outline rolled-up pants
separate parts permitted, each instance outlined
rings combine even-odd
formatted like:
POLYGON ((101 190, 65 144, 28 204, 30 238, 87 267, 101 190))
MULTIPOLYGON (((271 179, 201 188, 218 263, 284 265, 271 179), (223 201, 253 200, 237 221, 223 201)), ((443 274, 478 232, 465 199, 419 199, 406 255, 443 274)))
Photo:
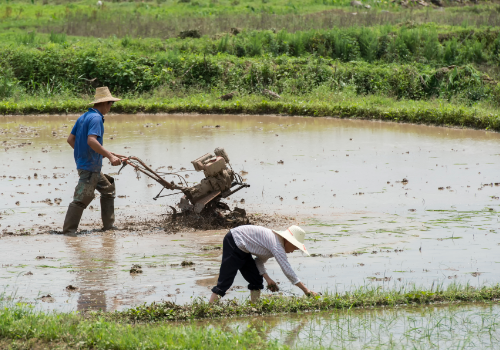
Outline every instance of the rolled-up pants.
POLYGON ((231 232, 228 232, 223 241, 223 254, 217 286, 212 288, 212 292, 217 294, 223 297, 232 285, 238 271, 240 271, 245 280, 249 283, 247 288, 250 290, 260 290, 264 288, 263 283, 263 278, 260 274, 254 259, 250 253, 246 253, 237 247, 231 232))
POLYGON ((79 181, 75 189, 73 200, 71 204, 78 206, 84 209, 88 206, 95 197, 95 190, 99 191, 101 195, 101 198, 105 199, 114 200, 115 196, 115 187, 114 178, 101 172, 92 172, 79 169, 78 171, 79 177, 79 181))

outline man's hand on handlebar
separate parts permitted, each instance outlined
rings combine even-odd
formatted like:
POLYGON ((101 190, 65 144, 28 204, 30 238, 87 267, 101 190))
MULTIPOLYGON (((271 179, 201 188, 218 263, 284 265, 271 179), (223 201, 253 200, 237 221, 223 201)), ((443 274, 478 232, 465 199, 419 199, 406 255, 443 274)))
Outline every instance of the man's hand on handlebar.
POLYGON ((122 164, 122 163, 121 159, 117 157, 113 154, 112 153, 110 157, 108 157, 108 158, 111 163, 112 166, 118 166, 122 164))

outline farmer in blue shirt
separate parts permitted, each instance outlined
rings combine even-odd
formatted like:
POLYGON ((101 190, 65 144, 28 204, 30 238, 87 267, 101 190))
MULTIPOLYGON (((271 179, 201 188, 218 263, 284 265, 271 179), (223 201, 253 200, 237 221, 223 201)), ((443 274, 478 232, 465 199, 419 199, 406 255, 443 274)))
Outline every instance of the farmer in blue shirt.
POLYGON ((78 118, 67 140, 69 144, 74 150, 74 156, 79 176, 79 181, 75 189, 73 201, 69 206, 66 215, 63 228, 63 235, 75 236, 84 210, 94 198, 96 189, 100 192, 101 214, 103 225, 103 230, 114 229, 114 215, 115 182, 112 177, 101 172, 103 157, 107 157, 113 166, 121 165, 120 159, 103 147, 104 125, 104 117, 110 110, 113 103, 121 100, 112 96, 107 87, 98 87, 92 107, 84 114, 78 118))

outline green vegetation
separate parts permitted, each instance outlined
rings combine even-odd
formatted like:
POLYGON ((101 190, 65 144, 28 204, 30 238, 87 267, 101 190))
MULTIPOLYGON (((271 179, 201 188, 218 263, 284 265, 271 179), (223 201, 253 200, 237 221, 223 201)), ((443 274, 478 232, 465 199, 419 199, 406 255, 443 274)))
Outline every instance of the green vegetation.
POLYGON ((148 305, 144 305, 121 312, 109 313, 97 313, 90 317, 109 317, 113 319, 132 322, 153 322, 163 320, 178 320, 227 317, 264 315, 268 314, 306 312, 310 311, 378 307, 382 306, 417 305, 436 303, 476 302, 497 300, 500 296, 500 285, 478 288, 467 285, 452 285, 446 288, 437 288, 433 290, 422 290, 412 286, 407 286, 392 290, 386 290, 375 287, 363 287, 351 292, 339 293, 327 293, 323 296, 311 297, 291 297, 271 296, 263 298, 258 304, 252 304, 248 302, 241 303, 236 300, 221 301, 216 304, 209 304, 201 299, 195 300, 190 304, 180 305, 170 302, 155 303, 148 305))
POLYGON ((127 100, 116 105, 115 112, 130 112, 277 113, 295 115, 332 116, 460 126, 500 130, 497 108, 500 92, 497 81, 482 71, 490 71, 495 77, 500 41, 498 32, 486 30, 473 32, 466 30, 441 35, 428 26, 413 28, 387 26, 372 30, 354 29, 289 33, 285 32, 248 32, 232 37, 169 40, 109 39, 72 38, 61 34, 4 34, 0 62, 4 69, 0 75, 0 114, 82 112, 95 86, 108 86, 127 100), (266 88, 284 97, 278 101, 263 93, 266 88), (221 101, 217 98, 229 92, 237 92, 231 101, 221 101), (450 56, 447 52, 456 45, 458 54, 450 56), (483 49, 471 54, 476 42, 483 49), (463 64, 442 67, 448 62, 463 64), (429 40, 437 46, 429 50, 429 40), (435 39, 424 40, 428 36, 435 39))
MULTIPOLYGON (((469 286, 453 285, 445 289, 438 288, 431 291, 426 291, 411 287, 385 291, 379 288, 361 288, 350 293, 326 295, 312 298, 302 297, 266 297, 257 304, 232 300, 210 305, 201 299, 182 306, 167 302, 142 306, 121 312, 91 312, 80 314, 43 313, 28 305, 0 299, 0 348, 58 348, 99 349, 162 349, 167 348, 188 349, 286 349, 275 339, 269 341, 267 329, 271 326, 253 317, 250 325, 241 329, 226 327, 227 322, 220 320, 210 323, 213 327, 197 323, 169 323, 170 320, 177 320, 266 315, 282 313, 302 313, 310 311, 333 310, 338 312, 326 314, 303 314, 299 323, 303 325, 308 318, 318 315, 328 322, 313 322, 324 325, 324 331, 335 336, 324 341, 343 342, 361 341, 374 345, 388 341, 393 345, 394 339, 387 339, 381 334, 376 339, 363 337, 367 329, 371 329, 370 335, 384 324, 389 330, 402 321, 405 331, 401 334, 401 329, 392 335, 406 342, 428 341, 432 344, 448 340, 446 329, 455 329, 454 337, 467 337, 486 334, 485 342, 496 336, 497 314, 481 312, 479 321, 469 317, 466 326, 460 329, 460 335, 456 334, 458 324, 451 328, 452 322, 468 316, 461 312, 451 312, 444 317, 438 310, 416 313, 429 314, 420 320, 417 314, 400 315, 387 313, 377 316, 374 323, 371 313, 376 311, 378 306, 424 305, 434 303, 453 303, 455 308, 461 302, 491 302, 500 298, 500 285, 478 288, 469 286), (360 313, 354 313, 359 308, 372 311, 360 313), (441 336, 435 334, 439 328, 441 336), (438 326, 444 322, 445 328, 438 326), (328 330, 333 324, 335 329, 328 330)), ((306 348, 319 348, 321 344, 313 343, 306 348)))
POLYGON ((453 8, 454 2, 446 0, 432 0, 447 6, 445 11, 431 7, 423 7, 410 1, 407 6, 399 5, 406 0, 390 1, 364 0, 363 4, 372 7, 368 9, 351 6, 351 0, 165 0, 133 2, 127 1, 103 1, 103 6, 98 6, 95 0, 72 1, 56 0, 6 0, 0 4, 0 30, 14 29, 63 32, 70 35, 102 37, 115 36, 154 37, 166 38, 176 36, 182 31, 197 29, 202 35, 211 35, 229 31, 233 27, 262 30, 283 29, 290 31, 317 29, 329 29, 335 27, 355 27, 412 22, 432 22, 442 25, 499 26, 498 16, 491 15, 498 12, 498 5, 494 2, 480 0, 471 7, 472 1, 461 1, 461 5, 453 8))
POLYGON ((37 312, 31 307, 20 304, 0 309, 0 349, 55 349, 59 348, 92 349, 128 349, 132 350, 141 349, 232 349, 286 349, 275 342, 265 342, 253 328, 239 334, 222 330, 205 327, 197 327, 193 325, 177 326, 162 324, 153 326, 145 325, 131 325, 105 320, 101 318, 87 320, 76 314, 66 314, 37 312))
POLYGON ((500 8, 491 3, 462 7, 448 7, 445 14, 417 8, 405 9, 395 3, 367 2, 372 8, 354 17, 348 1, 313 1, 308 2, 290 1, 195 2, 191 1, 145 3, 111 2, 98 9, 96 3, 83 1, 64 5, 17 1, 0 5, 0 13, 5 9, 0 35, 0 114, 53 113, 82 113, 96 86, 107 86, 126 101, 116 105, 115 112, 136 112, 263 113, 372 119, 500 130, 497 105, 500 101, 500 69, 500 16, 493 16, 500 8), (132 29, 137 24, 143 31, 120 31, 121 26, 132 29), (229 28, 233 19, 245 28, 229 28), (267 90, 279 94, 282 98, 277 100, 267 90), (218 98, 229 93, 233 95, 223 101, 218 98), (224 27, 209 27, 215 23, 224 23, 224 27), (47 19, 37 10, 51 14, 47 19), (179 36, 181 29, 189 30, 179 36), (250 22, 240 21, 244 16, 250 22), (293 22, 295 27, 284 25, 293 22))
MULTIPOLYGON (((393 99, 376 96, 358 97, 351 94, 339 94, 317 91, 299 97, 285 94, 281 100, 273 101, 262 95, 249 95, 229 101, 222 101, 216 97, 221 93, 214 92, 207 94, 193 93, 183 97, 175 97, 174 92, 166 91, 173 97, 157 96, 144 98, 140 97, 131 97, 113 106, 113 113, 185 113, 272 114, 279 114, 311 116, 333 116, 343 118, 371 119, 398 122, 421 123, 440 125, 479 128, 500 131, 500 121, 495 110, 490 108, 457 106, 452 104, 437 100, 429 102, 417 101, 397 101, 393 99)), ((30 98, 28 95, 25 100, 21 99, 0 101, 0 114, 53 114, 80 113, 88 108, 89 96, 85 99, 63 96, 30 98)))
POLYGON ((500 330, 498 326, 500 318, 500 309, 498 303, 491 303, 447 305, 445 306, 431 306, 409 307, 389 309, 375 309, 359 311, 353 310, 306 314, 291 318, 276 325, 267 326, 262 319, 259 324, 257 319, 250 321, 253 327, 261 327, 268 333, 282 330, 280 340, 292 345, 298 349, 462 349, 490 349, 496 348, 500 337, 500 330))

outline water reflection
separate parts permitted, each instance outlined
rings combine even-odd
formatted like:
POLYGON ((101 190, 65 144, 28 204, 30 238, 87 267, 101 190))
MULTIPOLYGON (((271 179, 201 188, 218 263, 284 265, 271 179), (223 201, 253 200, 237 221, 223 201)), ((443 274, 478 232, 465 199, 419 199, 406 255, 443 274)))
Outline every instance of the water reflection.
MULTIPOLYGON (((353 349, 376 349, 380 348, 403 349, 447 349, 451 348, 470 349, 496 349, 500 338, 500 305, 496 302, 487 304, 471 304, 418 307, 405 306, 396 308, 357 309, 263 317, 245 318, 234 320, 217 320, 217 324, 225 330, 240 332, 253 328, 266 342, 275 340, 292 348, 353 349)), ((214 322, 195 322, 199 327, 214 322)))
MULTIPOLYGON (((117 279, 116 260, 116 254, 117 244, 115 234, 106 234, 96 239, 90 240, 85 237, 80 237, 76 238, 70 237, 66 237, 66 244, 70 251, 73 260, 72 263, 76 270, 75 284, 79 289, 78 293, 77 310, 108 310, 107 292, 110 282, 117 279)), ((116 305, 111 305, 110 310, 116 309, 116 305)))
MULTIPOLYGON (((117 152, 141 157, 154 167, 190 168, 190 161, 218 146, 226 147, 234 170, 246 172, 244 176, 252 187, 233 195, 228 204, 241 206, 249 212, 284 214, 297 217, 308 232, 308 248, 315 257, 291 256, 291 263, 307 284, 318 290, 342 291, 366 284, 394 289, 412 282, 429 287, 437 283, 497 283, 500 279, 500 272, 497 268, 498 201, 498 163, 500 133, 381 122, 295 117, 205 115, 116 115, 106 119, 105 145, 117 152)), ((33 276, 18 278, 15 287, 21 289, 24 296, 36 297, 39 293, 52 294, 57 301, 50 307, 67 306, 63 288, 71 283, 82 289, 77 308, 90 307, 112 309, 128 307, 135 303, 156 301, 172 294, 178 303, 189 302, 191 296, 206 295, 210 281, 196 283, 197 278, 215 276, 218 256, 209 256, 198 247, 199 235, 169 238, 161 232, 156 238, 140 237, 129 243, 123 236, 117 244, 112 236, 91 236, 72 241, 62 237, 3 236, 0 247, 0 262, 21 267, 0 269, 0 287, 13 284, 13 273, 33 271, 33 276), (144 273, 134 278, 128 272, 132 263, 146 262, 158 267, 144 269, 144 273), (198 258, 196 270, 170 268, 185 258, 198 258), (59 264, 74 265, 75 274, 71 274, 59 264), (55 259, 35 260, 42 253, 55 259)), ((77 116, 0 116, 0 128, 7 141, 1 150, 0 193, 0 232, 12 234, 60 229, 77 180, 71 149, 64 141, 77 116)), ((117 225, 127 221, 139 222, 151 216, 164 214, 167 206, 179 202, 175 195, 152 201, 160 186, 144 177, 139 180, 131 169, 125 168, 117 178, 117 225)), ((82 219, 89 229, 100 227, 99 211, 87 210, 82 219)), ((268 270, 286 285, 278 265, 271 261, 268 270)), ((201 173, 190 173, 189 181, 200 181, 201 173)), ((118 170, 104 163, 104 172, 111 173, 118 170)))

